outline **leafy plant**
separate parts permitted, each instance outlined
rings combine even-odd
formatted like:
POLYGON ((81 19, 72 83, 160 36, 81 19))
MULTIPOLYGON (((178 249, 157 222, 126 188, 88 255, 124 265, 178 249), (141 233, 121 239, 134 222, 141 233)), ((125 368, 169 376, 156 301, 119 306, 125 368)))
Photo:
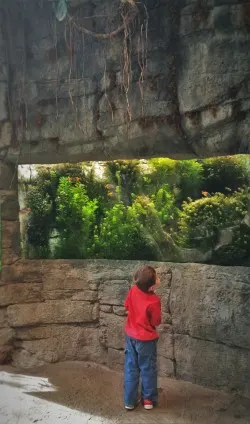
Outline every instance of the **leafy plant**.
POLYGON ((249 184, 249 169, 248 171, 249 158, 245 157, 237 156, 234 157, 230 156, 225 157, 220 157, 203 160, 204 176, 202 187, 202 190, 210 193, 210 194, 218 192, 226 194, 230 191, 234 192, 245 185, 249 184))
POLYGON ((190 160, 186 161, 178 161, 176 164, 176 173, 178 176, 178 183, 179 190, 177 198, 178 199, 178 203, 180 206, 182 202, 188 198, 196 199, 200 198, 203 179, 203 165, 196 160, 190 160))
POLYGON ((71 177, 62 177, 61 176, 56 200, 57 208, 57 217, 56 222, 59 235, 59 242, 57 248, 57 256, 72 258, 83 258, 87 256, 90 250, 91 252, 93 241, 93 234, 96 218, 95 214, 98 207, 97 200, 90 200, 86 193, 86 190, 83 184, 78 181, 74 182, 71 177))
POLYGON ((164 227, 165 226, 169 224, 173 224, 174 220, 177 218, 178 214, 178 210, 175 204, 175 200, 174 196, 169 187, 166 183, 151 197, 158 216, 160 220, 164 227))
POLYGON ((27 236, 28 244, 31 246, 32 250, 31 256, 37 256, 35 257, 45 258, 49 256, 49 240, 51 228, 52 218, 52 203, 48 194, 42 192, 39 187, 35 186, 30 188, 26 198, 27 205, 30 210, 27 225, 27 236))
POLYGON ((110 210, 107 210, 104 218, 100 226, 100 232, 95 234, 95 245, 97 253, 97 256, 106 258, 117 259, 131 259, 137 257, 138 245, 140 238, 140 231, 139 224, 133 214, 132 215, 130 209, 121 202, 119 202, 113 206, 110 210))
POLYGON ((148 163, 150 170, 144 174, 143 178, 144 182, 144 186, 147 194, 152 195, 155 191, 160 189, 163 184, 168 184, 171 189, 176 185, 177 181, 176 168, 176 161, 168 158, 159 158, 155 159, 149 159, 148 163))
POLYGON ((182 246, 202 249, 206 251, 215 249, 217 253, 213 256, 217 263, 235 263, 247 257, 249 251, 250 239, 250 234, 249 227, 243 225, 244 218, 249 214, 249 189, 242 189, 229 196, 217 192, 214 196, 201 199, 194 202, 185 202, 180 216, 179 225, 179 235, 178 240, 182 246), (228 240, 220 246, 221 230, 231 232, 232 238, 228 237, 228 240), (244 235, 242 230, 245 227, 244 235))
POLYGON ((102 257, 113 259, 177 260, 180 252, 176 242, 182 247, 213 252, 212 263, 245 263, 250 256, 249 227, 244 221, 244 217, 249 211, 249 191, 236 189, 249 181, 249 157, 210 158, 204 161, 177 161, 165 158, 142 161, 115 161, 100 165, 106 172, 95 173, 95 165, 90 163, 82 164, 68 164, 50 167, 39 167, 37 175, 29 186, 26 203, 30 211, 27 217, 27 251, 29 257, 85 258, 102 257), (222 241, 223 237, 227 239, 226 243, 222 241))
POLYGON ((138 161, 129 160, 117 161, 107 162, 106 166, 107 172, 107 179, 113 183, 114 185, 118 187, 117 193, 119 196, 119 201, 123 202, 127 205, 131 205, 132 201, 132 195, 139 192, 140 182, 140 170, 138 161))

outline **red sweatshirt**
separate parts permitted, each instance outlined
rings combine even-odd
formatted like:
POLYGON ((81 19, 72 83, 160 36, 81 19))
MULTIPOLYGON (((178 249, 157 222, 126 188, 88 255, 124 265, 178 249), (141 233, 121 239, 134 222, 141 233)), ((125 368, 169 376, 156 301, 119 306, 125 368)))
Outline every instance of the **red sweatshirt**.
POLYGON ((135 284, 130 290, 126 299, 125 303, 125 307, 128 312, 128 315, 125 330, 126 334, 130 337, 138 340, 147 341, 153 340, 158 338, 158 334, 155 328, 161 324, 161 304, 160 299, 155 293, 151 292, 145 293, 139 289, 135 284))

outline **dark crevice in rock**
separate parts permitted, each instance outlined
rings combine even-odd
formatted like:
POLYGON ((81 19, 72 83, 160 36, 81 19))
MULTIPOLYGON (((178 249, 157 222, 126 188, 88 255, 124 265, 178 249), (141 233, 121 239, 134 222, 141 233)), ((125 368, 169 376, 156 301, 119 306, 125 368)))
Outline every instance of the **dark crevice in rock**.
POLYGON ((171 320, 171 327, 172 340, 173 356, 173 367, 174 377, 177 378, 177 364, 175 348, 175 338, 173 324, 173 316, 171 308, 171 297, 173 288, 172 284, 173 276, 173 272, 170 268, 167 273, 168 274, 170 275, 170 279, 168 285, 168 286, 170 289, 168 297, 168 304, 167 302, 168 313, 170 314, 171 320))

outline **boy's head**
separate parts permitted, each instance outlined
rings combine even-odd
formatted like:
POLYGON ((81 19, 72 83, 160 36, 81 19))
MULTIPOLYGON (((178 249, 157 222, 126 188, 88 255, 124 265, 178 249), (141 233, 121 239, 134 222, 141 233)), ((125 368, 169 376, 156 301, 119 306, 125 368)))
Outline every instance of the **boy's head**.
POLYGON ((142 267, 137 270, 134 276, 134 280, 139 289, 146 293, 149 292, 153 291, 156 286, 158 285, 159 281, 156 270, 152 267, 147 265, 142 267))

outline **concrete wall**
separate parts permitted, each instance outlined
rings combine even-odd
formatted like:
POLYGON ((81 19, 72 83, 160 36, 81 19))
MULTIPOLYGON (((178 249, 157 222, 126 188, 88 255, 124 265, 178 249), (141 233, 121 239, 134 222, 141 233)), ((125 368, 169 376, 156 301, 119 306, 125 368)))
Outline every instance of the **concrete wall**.
POLYGON ((55 163, 68 161, 99 160, 160 156, 187 157, 198 157, 249 152, 250 104, 249 100, 250 42, 249 22, 250 6, 249 2, 206 0, 145 0, 137 4, 138 9, 127 4, 121 11, 121 0, 68 0, 70 16, 74 16, 60 23, 56 19, 52 0, 34 1, 0 0, 0 158, 15 163, 55 163), (97 38, 81 30, 81 26, 90 31, 105 34, 117 29, 121 25, 122 13, 131 18, 132 35, 128 44, 123 30, 111 38, 97 38), (128 86, 124 63, 124 44, 129 46, 128 57, 129 77, 130 81, 128 86), (141 37, 141 25, 148 32, 141 37))
MULTIPOLYGON (((124 334, 123 330, 125 317, 123 302, 131 284, 133 272, 138 263, 134 262, 101 260, 95 261, 26 261, 20 260, 13 265, 4 265, 2 273, 0 291, 0 352, 2 361, 11 361, 16 367, 32 367, 59 361, 72 360, 92 361, 107 365, 113 369, 121 369, 123 365, 124 334)), ((159 375, 187 380, 207 386, 234 390, 250 398, 250 269, 242 267, 223 267, 194 264, 155 263, 156 267, 161 276, 162 283, 159 292, 162 300, 163 322, 160 328, 160 338, 158 348, 159 375)))

